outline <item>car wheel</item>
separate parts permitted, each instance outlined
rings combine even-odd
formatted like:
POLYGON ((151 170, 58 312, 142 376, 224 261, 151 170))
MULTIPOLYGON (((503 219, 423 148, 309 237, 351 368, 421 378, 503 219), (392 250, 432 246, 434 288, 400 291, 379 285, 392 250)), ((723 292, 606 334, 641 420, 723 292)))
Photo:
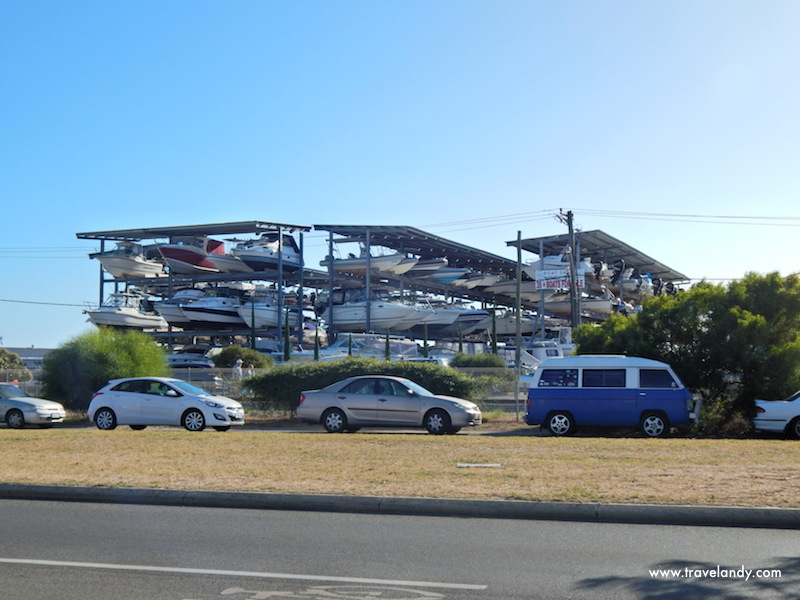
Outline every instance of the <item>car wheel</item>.
POLYGON ((228 426, 214 426, 213 428, 217 431, 221 432, 228 431, 230 428, 229 424, 228 426))
POLYGON ((322 418, 322 423, 327 431, 330 433, 339 433, 347 430, 348 429, 346 416, 342 410, 337 408, 332 408, 324 412, 322 418))
POLYGON ((205 419, 202 412, 196 409, 190 409, 183 414, 181 422, 187 431, 202 431, 205 427, 205 419))
POLYGON ((146 428, 146 425, 129 425, 130 429, 138 431, 143 430, 146 428))
POLYGON ((669 429, 668 423, 665 417, 659 413, 645 413, 642 417, 640 424, 640 429, 642 433, 648 437, 663 437, 668 433, 669 429))
POLYGON ((575 425, 572 417, 569 413, 563 412, 555 412, 548 416, 546 427, 554 436, 565 436, 569 435, 574 431, 575 425))
POLYGON ((434 409, 427 413, 425 417, 424 424, 426 429, 430 434, 437 435, 442 435, 447 433, 451 428, 451 419, 449 415, 446 411, 439 409, 434 409))
POLYGON ((117 422, 115 413, 111 409, 105 408, 101 408, 95 415, 95 423, 98 428, 102 430, 112 430, 116 428, 117 422))
POLYGON ((791 421, 786 430, 789 437, 800 441, 800 416, 791 421))
POLYGON ((458 433, 461 429, 461 427, 450 427, 448 431, 447 432, 448 435, 453 435, 458 433))
POLYGON ((20 429, 25 427, 25 421, 23 413, 19 410, 13 409, 6 414, 5 419, 6 422, 10 428, 20 429))

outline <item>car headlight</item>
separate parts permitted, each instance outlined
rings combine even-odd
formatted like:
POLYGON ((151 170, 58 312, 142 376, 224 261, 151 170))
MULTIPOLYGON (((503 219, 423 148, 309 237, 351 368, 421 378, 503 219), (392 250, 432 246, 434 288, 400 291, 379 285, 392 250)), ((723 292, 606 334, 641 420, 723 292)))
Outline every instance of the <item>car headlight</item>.
POLYGON ((223 405, 220 404, 216 402, 208 400, 204 401, 206 405, 212 408, 223 408, 223 405))

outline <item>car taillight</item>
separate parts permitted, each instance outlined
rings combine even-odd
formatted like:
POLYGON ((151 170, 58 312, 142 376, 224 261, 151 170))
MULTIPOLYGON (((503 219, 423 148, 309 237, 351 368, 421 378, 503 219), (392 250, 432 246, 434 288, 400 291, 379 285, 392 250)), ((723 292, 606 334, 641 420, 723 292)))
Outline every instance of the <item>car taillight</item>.
POLYGON ((305 399, 305 395, 302 393, 301 392, 300 399, 300 404, 302 404, 303 403, 305 399))
POLYGON ((95 392, 92 397, 92 400, 98 396, 103 394, 101 393, 103 392, 98 392, 100 391, 96 392, 95 392))
POLYGON ((764 408, 760 406, 756 406, 756 413, 764 413, 766 412, 764 408))

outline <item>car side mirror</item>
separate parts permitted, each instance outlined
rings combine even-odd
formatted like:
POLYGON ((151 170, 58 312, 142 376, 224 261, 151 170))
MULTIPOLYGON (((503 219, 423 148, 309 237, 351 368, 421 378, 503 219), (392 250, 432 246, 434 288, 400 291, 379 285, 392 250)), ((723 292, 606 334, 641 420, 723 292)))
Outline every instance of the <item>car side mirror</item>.
POLYGON ((166 392, 166 396, 173 397, 178 397, 179 395, 177 391, 171 389, 166 392))
POLYGON ((407 389, 407 395, 412 397, 416 395, 416 393, 415 391, 411 389, 407 389))

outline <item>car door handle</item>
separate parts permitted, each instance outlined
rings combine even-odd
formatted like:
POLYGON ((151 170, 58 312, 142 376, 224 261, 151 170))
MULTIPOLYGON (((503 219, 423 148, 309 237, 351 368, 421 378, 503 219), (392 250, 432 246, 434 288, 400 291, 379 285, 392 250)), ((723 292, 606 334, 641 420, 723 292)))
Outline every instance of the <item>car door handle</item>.
POLYGON ((381 402, 385 402, 388 400, 384 398, 379 398, 378 401, 381 402))

